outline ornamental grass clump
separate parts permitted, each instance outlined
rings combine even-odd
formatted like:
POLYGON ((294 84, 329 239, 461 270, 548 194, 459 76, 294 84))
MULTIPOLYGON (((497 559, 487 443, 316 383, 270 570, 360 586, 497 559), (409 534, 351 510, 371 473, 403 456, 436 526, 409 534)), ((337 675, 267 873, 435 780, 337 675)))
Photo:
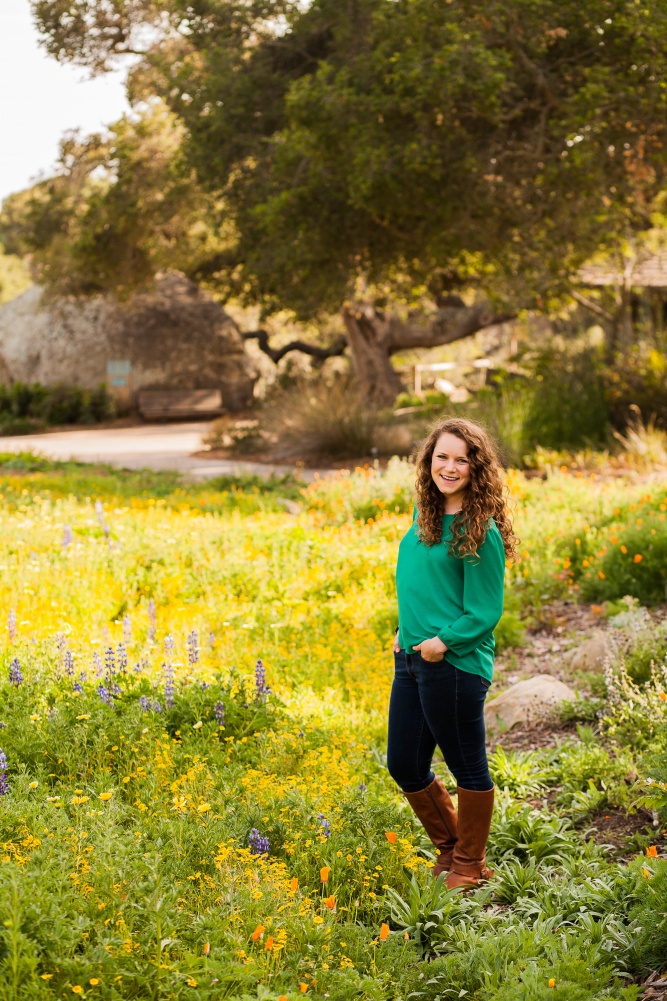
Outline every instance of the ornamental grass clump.
POLYGON ((381 414, 367 404, 354 381, 339 377, 329 381, 321 378, 316 381, 303 379, 286 389, 276 387, 263 408, 262 423, 275 440, 271 450, 274 457, 281 460, 297 456, 311 456, 330 459, 369 456, 376 443, 376 433, 382 422, 381 414))

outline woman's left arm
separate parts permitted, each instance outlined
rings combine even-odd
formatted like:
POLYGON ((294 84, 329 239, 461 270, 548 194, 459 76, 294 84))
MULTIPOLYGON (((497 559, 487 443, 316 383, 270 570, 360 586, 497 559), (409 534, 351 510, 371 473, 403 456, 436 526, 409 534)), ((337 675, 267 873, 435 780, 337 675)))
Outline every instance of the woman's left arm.
POLYGON ((491 636, 502 614, 504 593, 505 555, 502 538, 498 530, 494 526, 487 531, 486 537, 475 558, 465 557, 463 567, 463 615, 437 632, 438 638, 456 654, 465 655, 472 652, 491 636))

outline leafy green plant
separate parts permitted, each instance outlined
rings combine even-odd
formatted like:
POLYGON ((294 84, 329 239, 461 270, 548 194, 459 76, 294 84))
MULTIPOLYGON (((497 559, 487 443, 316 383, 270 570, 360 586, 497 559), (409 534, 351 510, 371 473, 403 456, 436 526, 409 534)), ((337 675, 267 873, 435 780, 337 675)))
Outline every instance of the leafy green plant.
POLYGON ((513 801, 508 791, 498 796, 489 845, 490 855, 493 859, 506 860, 512 857, 524 863, 532 859, 543 862, 562 862, 573 855, 577 850, 568 821, 557 816, 546 816, 524 804, 513 801))
POLYGON ((115 405, 104 384, 91 391, 75 386, 58 385, 51 387, 15 382, 10 385, 0 387, 0 428, 6 433, 20 433, 20 429, 35 430, 47 425, 94 423, 107 420, 115 416, 115 405))
POLYGON ((494 632, 496 647, 496 652, 499 653, 509 648, 520 646, 524 643, 526 630, 525 624, 521 620, 517 612, 507 611, 503 614, 494 632))
POLYGON ((600 352, 594 349, 586 349, 580 352, 570 353, 549 349, 539 353, 532 363, 531 379, 534 386, 534 393, 525 423, 525 435, 530 442, 546 447, 569 448, 584 445, 604 445, 608 435, 608 415, 600 352))
POLYGON ((444 876, 421 884, 415 876, 411 876, 407 885, 407 893, 404 897, 395 890, 390 888, 386 895, 389 917, 392 926, 405 931, 414 942, 423 956, 435 950, 442 937, 444 927, 475 907, 474 903, 463 897, 457 890, 448 890, 444 876))
POLYGON ((528 752, 506 752, 500 745, 494 752, 489 761, 489 767, 494 782, 497 787, 515 795, 523 798, 536 796, 544 789, 546 774, 542 769, 537 756, 528 752))

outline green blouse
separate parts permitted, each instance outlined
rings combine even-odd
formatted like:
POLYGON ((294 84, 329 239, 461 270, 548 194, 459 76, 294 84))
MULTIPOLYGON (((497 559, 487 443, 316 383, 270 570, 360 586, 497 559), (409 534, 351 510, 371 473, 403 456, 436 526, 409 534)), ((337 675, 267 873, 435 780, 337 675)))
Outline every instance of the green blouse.
POLYGON ((414 645, 437 635, 448 648, 445 657, 457 668, 492 680, 495 643, 493 633, 502 614, 504 590, 505 556, 501 534, 492 519, 489 523, 485 539, 475 558, 451 556, 448 551, 453 515, 443 515, 442 543, 429 547, 418 539, 416 513, 412 525, 400 543, 396 575, 399 616, 399 645, 410 654, 414 645))

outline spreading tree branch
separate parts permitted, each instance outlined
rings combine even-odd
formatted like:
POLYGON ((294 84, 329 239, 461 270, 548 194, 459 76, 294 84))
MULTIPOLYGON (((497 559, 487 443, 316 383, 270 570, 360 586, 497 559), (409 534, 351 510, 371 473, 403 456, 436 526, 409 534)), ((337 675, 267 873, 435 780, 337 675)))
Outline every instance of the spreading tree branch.
POLYGON ((582 295, 578 291, 571 290, 570 293, 573 299, 585 308, 609 322, 614 322, 614 316, 607 310, 598 304, 582 295))
POLYGON ((298 351, 319 359, 324 360, 330 357, 340 356, 344 353, 347 343, 345 337, 340 337, 331 345, 326 348, 314 345, 298 340, 292 341, 280 348, 272 348, 269 343, 269 336, 267 330, 260 329, 255 331, 246 332, 242 333, 243 340, 256 339, 261 350, 276 364, 289 352, 298 351))

